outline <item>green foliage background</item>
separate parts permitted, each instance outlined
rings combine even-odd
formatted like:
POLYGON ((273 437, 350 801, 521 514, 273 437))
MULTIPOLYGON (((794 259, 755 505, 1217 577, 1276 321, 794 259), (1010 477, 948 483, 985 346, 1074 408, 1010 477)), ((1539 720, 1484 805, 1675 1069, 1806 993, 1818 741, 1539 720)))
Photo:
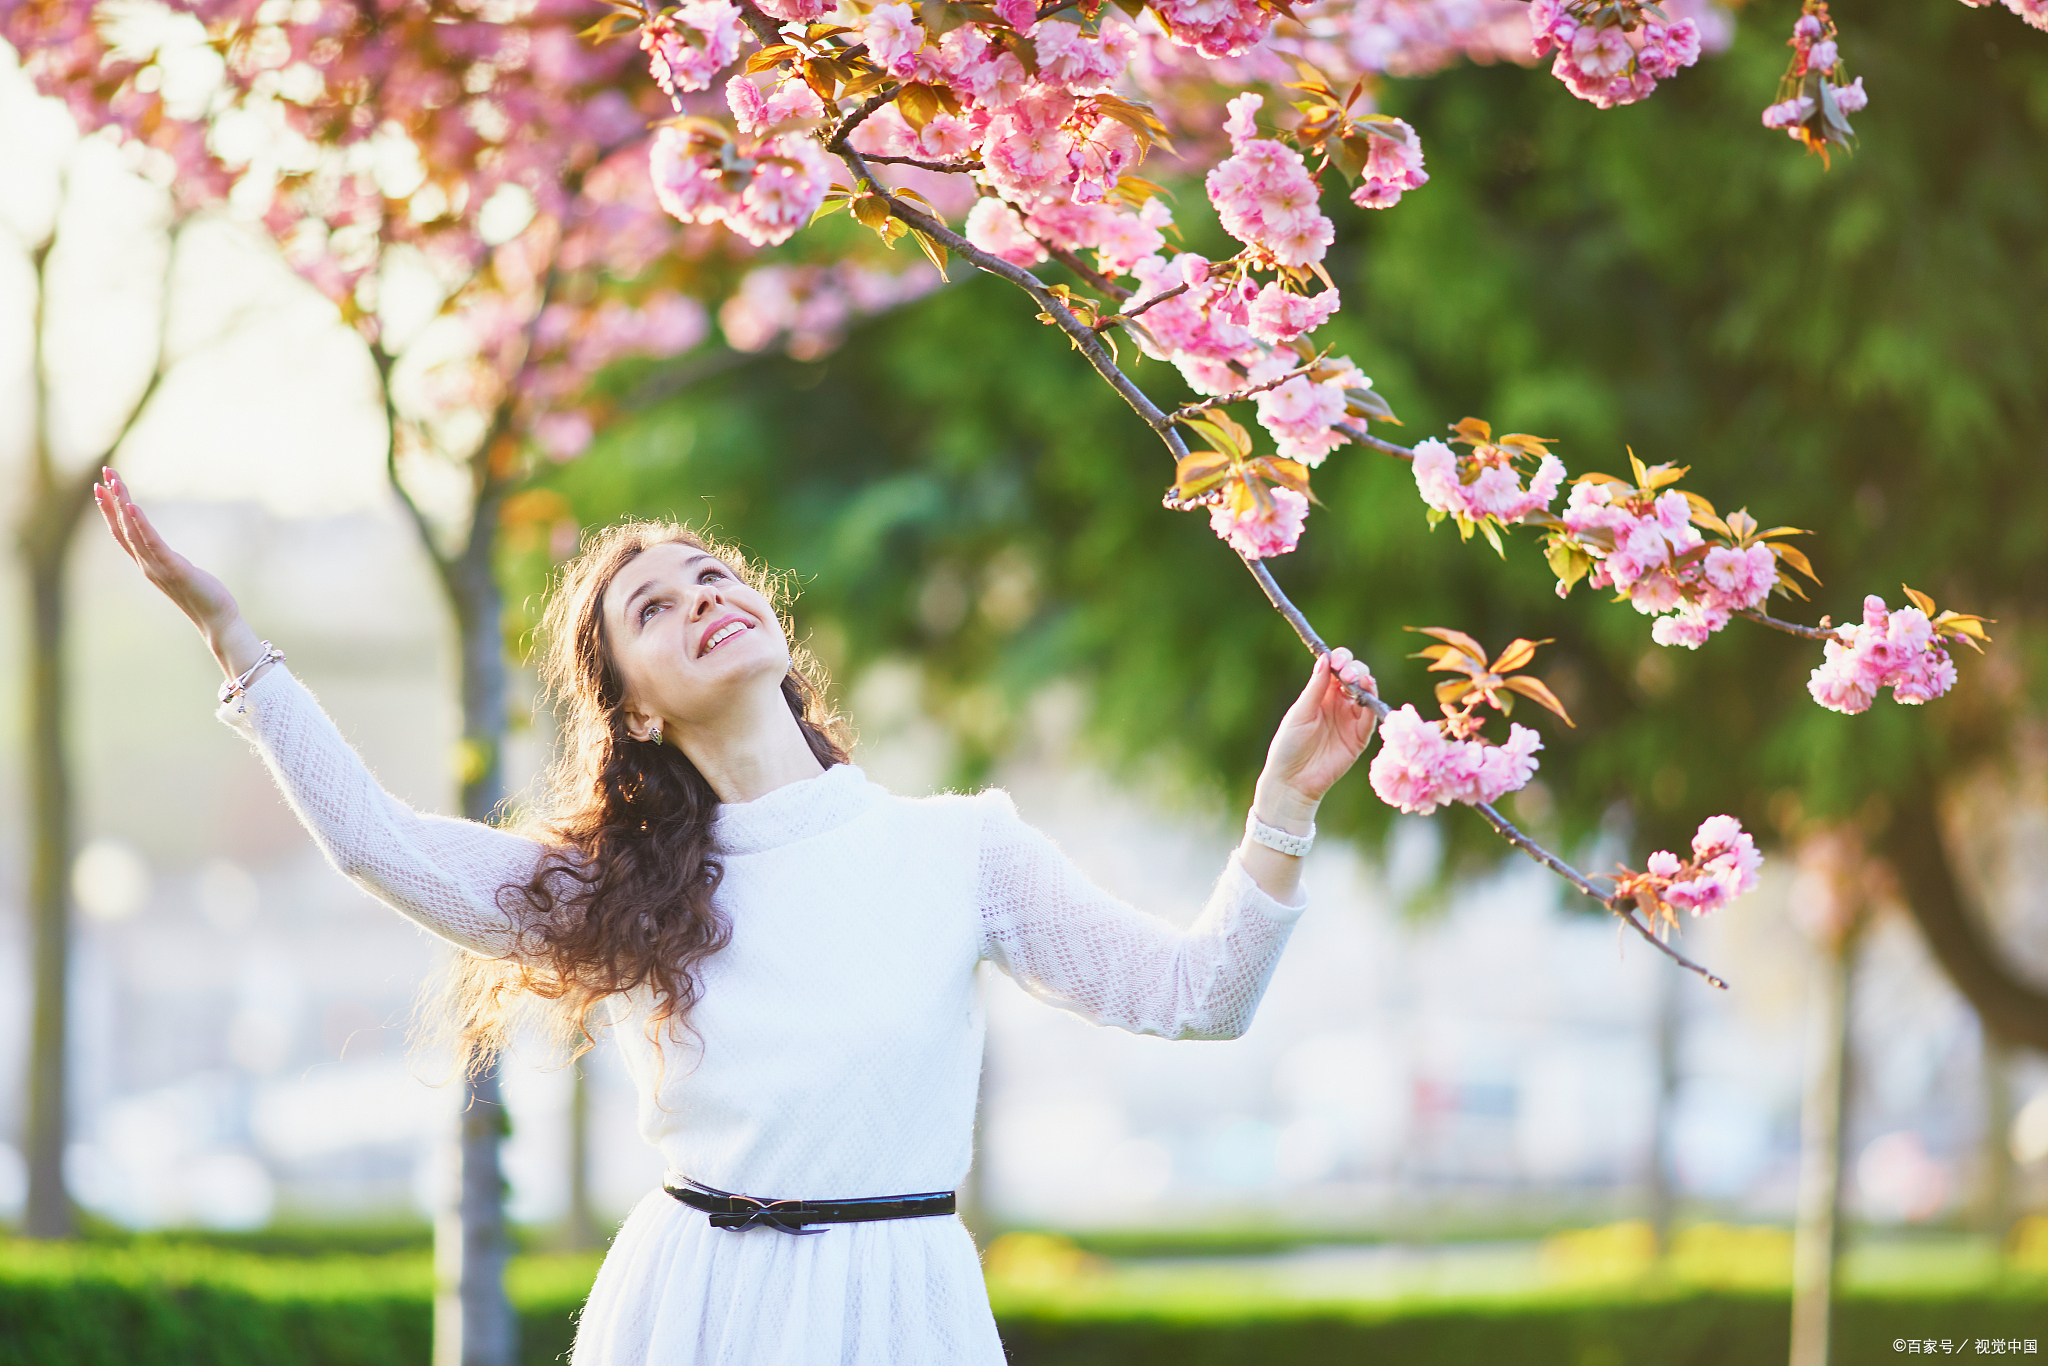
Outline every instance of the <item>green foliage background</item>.
MULTIPOLYGON (((1356 647, 1392 699, 1431 708, 1410 625, 1458 625, 1496 648, 1514 635, 1557 638, 1536 663, 1581 722, 1573 732, 1544 717, 1543 786, 1517 799, 1523 818, 1567 840, 1626 808, 1643 847, 1674 847, 1702 816, 1726 809, 1766 832, 1881 801, 1939 769, 1997 755, 2041 678, 2039 607, 2048 567, 2048 39, 1999 10, 1929 2, 1845 14, 1844 51, 1871 91, 1858 152, 1827 169, 1757 121, 1782 69, 1790 5, 1745 7, 1735 49, 1673 79, 1644 104, 1602 113, 1538 70, 1475 67, 1385 87, 1382 103, 1422 131, 1431 182, 1384 214, 1329 204, 1340 235, 1329 262, 1346 306, 1322 335, 1361 362, 1419 440, 1467 414, 1553 438, 1571 470, 1625 470, 1625 451, 1693 467, 1687 484, 1718 504, 1817 531, 1805 544, 1826 584, 1790 615, 1853 620, 1867 591, 1898 603, 1901 580, 1956 608, 2000 617, 1991 659, 1965 658, 1956 694, 1910 712, 1886 700, 1859 718, 1822 712, 1804 692, 1818 648, 1738 622, 1695 654, 1653 646, 1647 620, 1584 589, 1561 603, 1532 535, 1517 534, 1505 562, 1446 528, 1430 535, 1406 464, 1351 447, 1329 457, 1301 549, 1272 567, 1327 638, 1356 647)), ((864 326, 820 364, 766 357, 726 371, 611 429, 591 457, 546 477, 586 526, 633 511, 707 519, 804 583, 797 621, 844 677, 885 653, 919 657, 933 706, 962 740, 960 781, 972 782, 1013 735, 1020 699, 1056 676, 1085 682, 1098 752, 1242 798, 1308 660, 1201 517, 1164 511, 1165 451, 1009 285, 981 276, 864 326)), ((1324 823, 1364 834, 1388 817, 1358 774, 1330 796, 1324 823)), ((1181 187, 1176 207, 1191 247, 1227 255, 1197 186, 1181 187)), ((1187 392, 1168 366, 1143 362, 1134 373, 1163 402, 1187 392)), ((537 594, 546 561, 529 551, 512 569, 537 594)), ((1491 847, 1477 821, 1451 820, 1468 849, 1491 847)))

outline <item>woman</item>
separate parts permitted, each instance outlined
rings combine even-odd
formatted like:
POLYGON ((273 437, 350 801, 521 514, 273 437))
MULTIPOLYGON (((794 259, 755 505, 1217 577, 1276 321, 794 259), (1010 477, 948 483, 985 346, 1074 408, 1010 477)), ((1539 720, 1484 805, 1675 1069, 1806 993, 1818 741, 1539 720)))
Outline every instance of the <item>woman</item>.
POLYGON ((513 1012, 536 1009, 568 1037, 611 1025, 638 1090, 640 1127, 670 1168, 619 1229, 581 1317, 573 1362, 588 1366, 758 1362, 916 1366, 1003 1361, 971 1237, 952 1211, 952 1191, 967 1172, 984 1025, 973 970, 988 958, 1037 995, 1095 1022, 1175 1038, 1233 1038, 1246 1028, 1304 900, 1297 881, 1318 801, 1367 744, 1374 720, 1341 686, 1373 683, 1345 650, 1319 660, 1274 737, 1246 829, 1199 921, 1183 932, 1094 888, 998 791, 910 800, 890 795, 855 768, 762 580, 737 557, 679 526, 634 522, 601 533, 565 571, 547 609, 544 676, 565 723, 541 818, 519 832, 415 812, 382 791, 313 700, 244 621, 223 584, 169 548, 109 470, 95 497, 122 548, 198 626, 227 675, 221 717, 253 741, 303 822, 340 870, 397 910, 466 950, 449 1003, 472 1064, 501 1047, 513 1012))

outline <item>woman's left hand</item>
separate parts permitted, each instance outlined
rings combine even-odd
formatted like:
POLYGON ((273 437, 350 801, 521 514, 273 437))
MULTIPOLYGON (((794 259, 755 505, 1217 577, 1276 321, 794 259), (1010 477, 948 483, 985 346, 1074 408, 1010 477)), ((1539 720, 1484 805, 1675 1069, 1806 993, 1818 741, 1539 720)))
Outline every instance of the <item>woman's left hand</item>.
POLYGON ((1307 686, 1283 718, 1270 745, 1265 767, 1258 782, 1257 806, 1263 818, 1276 824, 1307 820, 1326 791, 1353 766, 1374 733, 1377 717, 1371 708, 1352 701, 1344 689, 1346 682, 1376 695, 1376 685, 1368 669, 1345 648, 1340 647, 1316 658, 1307 686))

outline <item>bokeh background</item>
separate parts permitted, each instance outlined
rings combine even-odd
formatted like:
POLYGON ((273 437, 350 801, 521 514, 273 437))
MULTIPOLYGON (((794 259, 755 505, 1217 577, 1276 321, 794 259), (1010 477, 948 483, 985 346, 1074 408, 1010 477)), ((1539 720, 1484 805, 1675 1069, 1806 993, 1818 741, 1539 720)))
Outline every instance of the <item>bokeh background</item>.
MULTIPOLYGON (((1859 60, 1875 93, 1858 154, 1824 169, 1753 125, 1778 63, 1774 18, 1643 106, 1599 115, 1525 69, 1473 67, 1384 95, 1428 136, 1431 182, 1390 215, 1339 214, 1340 339, 1418 435, 1470 413, 1555 438, 1573 470, 1673 459, 1714 502, 1816 530, 1814 618, 1905 582, 1998 620, 1997 645, 1940 704, 1839 718, 1805 698, 1806 644, 1732 628, 1694 656, 1658 649, 1640 618, 1581 593, 1560 603, 1531 545, 1493 554, 1428 532, 1405 467, 1353 449, 1331 458, 1303 547, 1274 570, 1329 636, 1355 645, 1397 699, 1425 686, 1404 625, 1554 637, 1545 671, 1578 717, 1513 810, 1592 868, 1675 844, 1703 814, 1729 809, 1771 844, 1763 889, 1682 941, 1735 986, 1715 993, 1582 908, 1459 813, 1392 819, 1355 774, 1331 797, 1305 878, 1313 903, 1246 1038, 1198 1045, 1127 1037, 1045 1009, 990 973, 991 1031, 972 1215, 1005 1313, 1268 1301, 1383 1306, 1667 1286, 1734 1287, 1784 1302, 1819 956, 1798 912, 1830 894, 1804 847, 1845 830, 1880 864, 1932 819, 1977 932, 2015 981, 2048 986, 2048 734, 2042 726, 2040 601, 2048 573, 2048 48, 2041 35, 1952 4, 1859 16, 1859 60)), ((573 465, 543 465, 508 509, 501 567, 514 657, 575 531, 633 512, 700 520, 796 577, 795 627, 830 669, 868 774, 905 795, 998 784, 1100 884, 1167 919, 1190 920, 1233 844, 1265 741, 1308 661, 1200 520, 1158 507, 1166 471, 1144 430, 998 282, 976 278, 841 320, 797 345, 737 305, 692 353, 608 371, 618 416, 573 465)), ((78 811, 68 1184, 101 1248, 387 1250, 416 1276, 455 1104, 442 1059, 408 1042, 414 997, 444 950, 328 869, 242 743, 212 718, 215 667, 187 625, 92 526, 72 552, 70 679, 78 811)), ((34 423, 32 254, 67 176, 43 319, 54 437, 67 459, 104 447, 147 380, 162 315, 177 360, 118 452, 127 478, 174 544, 221 574, 394 793, 449 810, 459 725, 448 609, 385 476, 385 429, 371 360, 329 304, 232 220, 195 224, 168 265, 162 195, 30 89, 0 48, 0 498, 19 498, 34 423)), ((1987 1031, 1908 913, 1916 873, 1902 862, 1854 950, 1845 1149, 1846 1284, 1880 1297, 2033 1285, 2048 1274, 2048 1061, 1987 1031)), ((660 1173, 633 1130, 630 1085, 603 1048, 574 1073, 535 1048, 507 1066, 509 1211, 566 1304, 589 1279, 570 1175, 574 1125, 586 1132, 590 1214, 601 1236, 660 1173)), ((0 1220, 21 1211, 30 963, 19 875, 0 887, 0 1220)), ((508 770, 517 792, 547 756, 550 727, 521 672, 508 770)), ((21 669, 0 672, 0 770, 23 763, 21 669)), ((0 784, 0 868, 25 866, 23 788, 0 784)), ((19 568, 7 562, 0 639, 26 632, 19 568)), ((2040 1319, 2015 1312, 1935 1334, 2003 1338, 2040 1319)), ((1190 236, 1215 232, 1183 193, 1190 236)))

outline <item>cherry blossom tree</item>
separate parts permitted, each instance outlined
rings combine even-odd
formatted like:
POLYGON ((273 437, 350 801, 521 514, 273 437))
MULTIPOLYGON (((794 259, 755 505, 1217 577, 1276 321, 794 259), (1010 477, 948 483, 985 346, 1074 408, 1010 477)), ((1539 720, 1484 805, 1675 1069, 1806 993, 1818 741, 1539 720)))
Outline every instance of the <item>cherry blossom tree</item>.
MULTIPOLYGON (((576 33, 589 17, 578 5, 544 4, 501 15, 449 4, 371 8, 313 0, 217 1, 166 7, 31 3, 0 4, 0 29, 43 90, 62 97, 82 129, 120 141, 138 166, 172 188, 184 210, 214 206, 258 225, 363 337, 381 382, 391 485, 412 519, 443 587, 459 640, 463 740, 459 775, 463 813, 491 820, 506 795, 502 766, 508 687, 495 559, 502 527, 562 535, 545 500, 519 499, 518 484, 530 462, 577 456, 605 415, 589 377, 623 355, 669 355, 697 344, 708 327, 692 276, 718 257, 717 243, 658 212, 647 175, 646 120, 661 104, 620 49, 595 49, 576 33)), ((498 1363, 513 1359, 516 1322, 501 1287, 507 1251, 497 1150, 504 1123, 494 1071, 467 1079, 452 1213, 436 1227, 444 1276, 436 1311, 437 1359, 498 1363)))
MULTIPOLYGON (((1312 341, 1342 301, 1321 261, 1335 235, 1323 191, 1341 181, 1356 209, 1389 210, 1428 181, 1418 130, 1372 107, 1376 72, 1432 69, 1466 52, 1555 58, 1551 71, 1575 95, 1604 109, 1642 99, 1726 39, 1726 15, 1706 7, 1679 14, 1630 1, 1536 0, 1516 36, 1499 10, 1475 7, 1267 6, 1257 0, 886 4, 829 8, 820 0, 696 0, 665 10, 646 0, 618 0, 609 31, 636 32, 654 79, 678 110, 651 147, 656 198, 682 222, 720 225, 755 243, 782 242, 815 217, 844 210, 889 242, 910 238, 942 269, 958 260, 1014 283, 1161 440, 1175 464, 1166 506, 1202 511, 1310 650, 1328 648, 1264 563, 1296 546, 1314 503, 1312 472, 1348 444, 1410 461, 1426 512, 1501 552, 1513 527, 1537 530, 1562 597, 1582 581, 1649 616, 1658 645, 1696 650, 1737 616, 1823 645, 1809 690, 1822 707, 1860 713, 1887 687, 1896 703, 1922 704, 1954 685, 1952 646, 1986 641, 1985 622, 1911 591, 1896 609, 1869 595, 1859 625, 1803 625, 1766 612, 1771 596, 1803 597, 1815 574, 1790 527, 1763 527, 1746 509, 1725 515, 1680 484, 1687 469, 1628 457, 1629 476, 1581 473, 1559 509, 1568 470, 1546 440, 1466 418, 1451 435, 1404 447, 1369 430, 1395 414, 1356 366, 1312 341), (1220 225, 1242 248, 1221 262, 1172 247, 1173 214, 1158 186, 1135 174, 1149 152, 1172 156, 1175 137, 1197 146, 1175 169, 1199 175, 1220 225), (1195 398, 1168 409, 1139 386, 1121 361, 1118 338, 1174 366, 1195 398), (1422 42, 1388 41, 1399 21, 1426 12, 1441 21, 1422 42), (1234 413, 1250 415, 1273 445, 1270 453, 1234 413), (1033 273, 1052 260, 1078 284, 1033 273)), ((1358 692, 1384 719, 1384 741, 1369 770, 1374 792, 1403 812, 1469 804, 1509 843, 1598 901, 1668 956, 1721 984, 1668 945, 1681 913, 1708 914, 1755 885, 1759 860, 1752 838, 1727 814, 1703 821, 1687 857, 1665 850, 1598 883, 1530 839, 1492 804, 1537 772, 1540 734, 1512 721, 1504 744, 1483 734, 1489 714, 1506 718, 1519 696, 1572 723, 1550 688, 1526 672, 1540 642, 1515 639, 1495 654, 1461 631, 1425 627, 1440 719, 1358 692)), ((1863 106, 1823 0, 1808 0, 1794 30, 1788 85, 1763 119, 1823 153, 1854 135, 1843 115, 1863 106)))

